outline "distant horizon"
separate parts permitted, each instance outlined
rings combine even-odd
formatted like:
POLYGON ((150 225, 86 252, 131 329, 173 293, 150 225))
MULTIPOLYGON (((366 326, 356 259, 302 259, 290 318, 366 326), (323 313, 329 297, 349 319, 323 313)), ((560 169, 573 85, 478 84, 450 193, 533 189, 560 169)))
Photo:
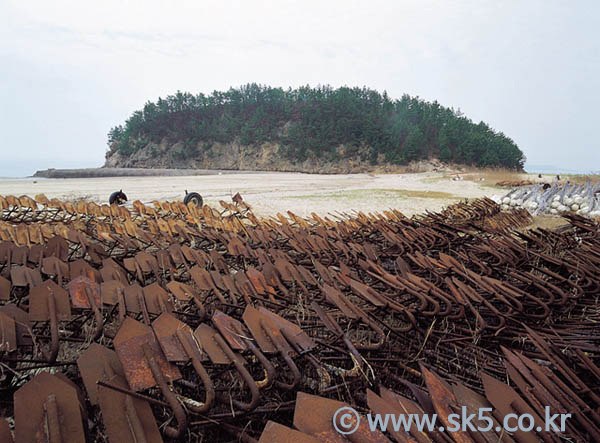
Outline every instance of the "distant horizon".
POLYGON ((552 165, 548 165, 528 164, 526 163, 524 168, 526 172, 531 173, 554 174, 575 174, 579 175, 594 174, 600 174, 600 169, 592 170, 574 170, 566 168, 562 168, 552 165))
MULTIPOLYGON (((31 178, 37 171, 51 169, 74 169, 97 168, 102 167, 97 165, 92 165, 86 162, 81 162, 75 161, 71 162, 67 162, 67 165, 58 165, 56 161, 39 162, 33 161, 32 163, 39 165, 32 168, 21 164, 15 165, 0 165, 0 179, 22 179, 31 178)), ((575 170, 566 168, 562 168, 552 165, 548 165, 532 164, 526 163, 524 168, 526 173, 557 174, 574 174, 579 175, 596 174, 600 174, 600 170, 575 170)))

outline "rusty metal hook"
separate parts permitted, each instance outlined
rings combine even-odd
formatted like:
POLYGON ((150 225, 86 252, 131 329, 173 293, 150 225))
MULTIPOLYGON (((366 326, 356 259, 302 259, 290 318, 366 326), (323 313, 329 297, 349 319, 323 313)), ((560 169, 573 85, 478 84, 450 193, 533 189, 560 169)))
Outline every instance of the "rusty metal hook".
POLYGON ((177 423, 177 427, 166 426, 164 430, 165 434, 171 438, 179 438, 187 428, 187 416, 181 404, 174 393, 170 388, 164 375, 158 363, 155 358, 152 350, 147 343, 143 343, 142 346, 143 353, 154 378, 170 406, 173 411, 177 423))

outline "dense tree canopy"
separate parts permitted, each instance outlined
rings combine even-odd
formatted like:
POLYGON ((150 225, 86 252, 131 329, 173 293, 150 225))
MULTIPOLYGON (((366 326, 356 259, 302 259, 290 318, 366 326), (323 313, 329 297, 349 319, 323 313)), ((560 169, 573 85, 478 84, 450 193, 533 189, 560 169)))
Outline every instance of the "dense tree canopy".
POLYGON ((366 156, 374 164, 382 153, 386 162, 401 164, 420 159, 437 158, 443 161, 480 166, 499 166, 521 170, 525 160, 524 154, 512 140, 500 132, 495 131, 482 121, 477 125, 457 111, 407 95, 398 100, 391 100, 387 94, 364 88, 303 87, 286 90, 253 84, 223 92, 216 91, 209 95, 178 92, 156 102, 147 102, 142 110, 135 111, 123 125, 110 130, 107 142, 125 156, 130 155, 150 142, 158 143, 165 139, 174 142, 183 142, 188 156, 199 155, 198 149, 215 142, 237 142, 244 145, 259 145, 265 142, 280 143, 288 157, 301 161, 310 156, 333 156, 337 146, 344 145, 346 154, 366 156))

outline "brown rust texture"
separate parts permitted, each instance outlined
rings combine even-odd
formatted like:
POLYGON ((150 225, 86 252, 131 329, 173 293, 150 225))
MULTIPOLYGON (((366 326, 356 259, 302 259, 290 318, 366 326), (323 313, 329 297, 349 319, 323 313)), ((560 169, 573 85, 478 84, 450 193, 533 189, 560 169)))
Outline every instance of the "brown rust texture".
POLYGON ((439 212, 407 217, 397 211, 314 214, 305 219, 290 212, 259 219, 238 193, 232 202, 221 202, 217 208, 172 202, 135 203, 130 207, 66 202, 41 196, 0 197, 0 388, 3 392, 0 413, 0 436, 6 441, 75 441, 317 441, 459 441, 595 441, 600 439, 600 351, 597 325, 600 320, 600 227, 592 220, 570 214, 559 229, 526 228, 532 218, 523 210, 504 211, 488 198, 453 204, 439 212), (571 413, 561 434, 533 431, 510 434, 492 429, 488 433, 439 431, 371 433, 365 415, 376 412, 427 414, 437 413, 441 424, 464 405, 471 414, 479 407, 494 407, 494 425, 508 414, 531 413, 538 426, 548 405, 552 413, 571 413), (342 405, 357 410, 361 423, 353 435, 344 437, 335 430, 334 414, 342 405))

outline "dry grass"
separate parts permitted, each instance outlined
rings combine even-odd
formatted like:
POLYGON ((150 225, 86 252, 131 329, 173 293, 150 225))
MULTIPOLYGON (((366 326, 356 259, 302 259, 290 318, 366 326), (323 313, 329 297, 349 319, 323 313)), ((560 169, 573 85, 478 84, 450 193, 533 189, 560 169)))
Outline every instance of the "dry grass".
POLYGON ((580 174, 582 175, 576 174, 578 175, 565 175, 560 177, 564 179, 568 179, 572 183, 581 184, 585 184, 589 182, 598 183, 600 182, 600 174, 580 174))
MULTIPOLYGON (((529 174, 507 169, 491 168, 484 169, 474 169, 468 170, 463 174, 461 174, 464 180, 476 181, 477 182, 482 181, 489 185, 494 185, 498 182, 507 181, 517 181, 529 179, 538 175, 534 174, 529 174)), ((539 180, 543 182, 543 179, 539 180)))
POLYGON ((450 193, 440 191, 416 190, 379 189, 366 189, 364 190, 358 190, 336 191, 324 193, 304 195, 292 196, 286 197, 292 199, 342 199, 397 198, 402 198, 407 199, 412 198, 457 199, 460 198, 450 193))
MULTIPOLYGON (((460 175, 463 180, 482 182, 489 186, 496 186, 497 182, 512 181, 516 182, 526 180, 536 183, 553 183, 557 174, 544 174, 532 173, 519 172, 506 169, 491 168, 489 169, 469 169, 460 175)), ((583 184, 590 182, 596 183, 600 182, 600 174, 559 174, 561 179, 561 184, 568 180, 572 183, 583 184)))

